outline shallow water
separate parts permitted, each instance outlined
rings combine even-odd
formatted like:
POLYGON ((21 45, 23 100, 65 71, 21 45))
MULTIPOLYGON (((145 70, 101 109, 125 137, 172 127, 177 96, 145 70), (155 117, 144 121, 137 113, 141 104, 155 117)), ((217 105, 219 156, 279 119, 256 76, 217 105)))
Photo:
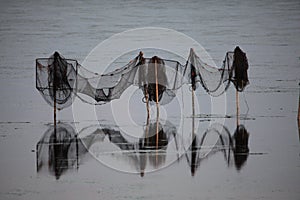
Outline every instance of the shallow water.
MULTIPOLYGON (((297 122, 300 68, 300 1, 216 1, 210 2, 184 1, 161 1, 153 3, 134 1, 118 2, 120 1, 100 2, 92 0, 87 2, 81 1, 25 1, 1 2, 0 15, 1 24, 0 31, 0 90, 1 94, 0 103, 0 156, 1 160, 0 183, 0 199, 80 199, 84 198, 101 199, 300 199, 300 194, 298 187, 300 180, 300 149, 297 122), (35 58, 48 56, 58 49, 66 58, 74 58, 82 62, 87 54, 100 42, 115 34, 125 30, 145 26, 154 26, 174 29, 188 35, 200 43, 208 52, 217 64, 221 63, 226 52, 238 45, 247 53, 250 65, 249 74, 250 84, 240 98, 242 117, 240 121, 249 133, 248 147, 249 153, 242 167, 237 169, 234 158, 225 155, 223 150, 230 151, 228 145, 214 147, 214 143, 205 143, 205 147, 213 152, 207 155, 202 151, 187 150, 177 161, 174 140, 171 136, 167 151, 160 151, 162 163, 167 164, 170 160, 175 162, 158 171, 147 173, 142 177, 136 167, 140 162, 129 160, 140 152, 140 148, 120 154, 120 142, 111 142, 108 136, 98 138, 92 147, 94 151, 115 152, 115 157, 120 159, 123 166, 137 173, 125 173, 109 168, 84 151, 74 156, 76 145, 71 152, 72 164, 57 178, 47 167, 48 159, 42 170, 37 170, 38 159, 36 146, 52 123, 52 109, 44 101, 35 88, 35 58), (192 152, 197 152, 202 156, 192 177, 192 152), (248 103, 249 111, 245 117, 248 103)), ((197 113, 196 121, 200 124, 197 134, 200 142, 209 123, 222 116, 211 116, 205 109, 208 98, 202 90, 197 95, 204 113, 197 113)), ((232 138, 236 129, 235 106, 235 92, 232 87, 227 94, 227 111, 224 125, 228 130, 232 138)), ((60 120, 69 126, 74 126, 72 112, 69 108, 57 113, 60 120)), ((155 155, 148 154, 146 169, 152 170, 155 166, 155 155)), ((88 120, 77 122, 83 128, 97 122, 88 120)), ((188 133, 190 128, 176 131, 180 142, 180 134, 188 133)), ((167 119, 178 129, 177 117, 167 119)), ((88 129, 79 140, 93 133, 93 129, 88 129)), ((124 137, 132 145, 139 141, 124 137)), ((143 135, 145 126, 141 126, 138 135, 143 135)), ((186 126, 190 125, 191 118, 186 117, 186 126)), ((102 124, 111 124, 109 120, 102 124)), ((45 150, 49 148, 46 143, 45 150)))

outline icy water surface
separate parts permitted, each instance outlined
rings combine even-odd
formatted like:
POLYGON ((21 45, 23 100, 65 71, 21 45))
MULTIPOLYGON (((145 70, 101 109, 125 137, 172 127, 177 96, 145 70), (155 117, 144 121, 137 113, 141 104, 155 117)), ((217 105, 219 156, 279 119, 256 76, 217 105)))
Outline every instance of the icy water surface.
MULTIPOLYGON (((0 78, 1 106, 0 123, 0 199, 183 199, 300 199, 300 150, 297 120, 300 74, 300 1, 159 1, 152 3, 145 1, 40 1, 23 1, 2 1, 0 9, 0 78), (241 128, 237 129, 235 116, 235 92, 232 87, 227 94, 227 111, 224 125, 219 127, 223 132, 207 131, 209 123, 222 116, 211 115, 206 110, 208 97, 203 90, 197 93, 201 112, 194 119, 199 126, 195 140, 183 140, 185 134, 190 134, 191 130, 192 118, 186 116, 184 128, 180 130, 176 116, 164 121, 151 121, 148 129, 159 127, 161 143, 157 146, 151 142, 127 137, 108 120, 103 119, 100 126, 93 126, 98 123, 86 117, 86 121, 73 122, 71 107, 58 113, 61 136, 65 136, 63 141, 52 137, 52 109, 44 101, 35 88, 35 58, 48 56, 58 49, 66 58, 74 58, 81 62, 96 45, 114 34, 130 29, 151 26, 174 29, 188 35, 200 43, 208 52, 217 64, 221 64, 226 52, 234 49, 237 44, 247 53, 250 67, 249 72, 250 84, 240 98, 242 116, 240 120, 241 128), (74 127, 76 124, 85 130, 76 138, 74 127), (85 146, 99 158, 105 161, 105 166, 87 152, 85 146), (120 167, 133 173, 123 173, 106 165, 120 167), (242 139, 236 130, 243 130, 242 139), (158 151, 146 151, 154 148, 158 148, 158 151), (243 144, 237 149, 236 143, 243 144), (157 171, 147 173, 158 168, 162 168, 157 171), (248 105, 250 110, 245 117, 248 105), (65 152, 60 155, 54 152, 65 152)), ((137 130, 137 136, 144 136, 147 126, 132 127, 128 124, 131 129, 137 130)))

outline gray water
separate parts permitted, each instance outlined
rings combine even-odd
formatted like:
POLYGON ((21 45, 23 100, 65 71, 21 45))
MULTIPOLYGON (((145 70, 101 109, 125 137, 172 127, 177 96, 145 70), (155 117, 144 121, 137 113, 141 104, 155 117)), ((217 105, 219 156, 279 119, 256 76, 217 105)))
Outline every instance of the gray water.
MULTIPOLYGON (((112 1, 102 2, 91 0, 87 1, 1 1, 0 14, 1 25, 0 30, 0 90, 1 94, 0 103, 1 107, 0 122, 0 199, 188 199, 299 199, 300 167, 300 149, 297 122, 300 68, 300 1, 157 1, 153 3, 145 1, 112 1), (200 43, 217 63, 221 63, 226 52, 232 50, 238 44, 247 54, 250 66, 249 73, 250 84, 241 96, 241 114, 247 113, 246 101, 249 106, 248 116, 240 121, 249 133, 249 154, 241 169, 237 169, 234 164, 228 165, 221 150, 202 159, 193 177, 188 159, 184 156, 169 166, 155 172, 147 173, 142 178, 139 173, 135 174, 123 173, 105 166, 87 153, 79 155, 80 161, 60 176, 58 180, 49 171, 37 172, 37 163, 36 146, 52 122, 52 108, 46 104, 35 88, 35 58, 40 57, 48 57, 57 49, 67 58, 75 58, 81 63, 86 56, 97 44, 115 34, 126 30, 147 26, 153 26, 173 29, 191 37, 200 43)), ((227 115, 235 116, 235 93, 232 87, 227 94, 227 115)), ((68 108, 58 113, 58 119, 73 126, 72 109, 68 108)), ((227 118, 225 124, 232 137, 236 128, 235 117, 227 118)), ((205 117, 205 113, 197 113, 199 123, 206 123, 210 118, 205 117)), ((104 146, 112 145, 106 137, 104 146)), ((204 133, 202 129, 198 134, 200 139, 204 133)))

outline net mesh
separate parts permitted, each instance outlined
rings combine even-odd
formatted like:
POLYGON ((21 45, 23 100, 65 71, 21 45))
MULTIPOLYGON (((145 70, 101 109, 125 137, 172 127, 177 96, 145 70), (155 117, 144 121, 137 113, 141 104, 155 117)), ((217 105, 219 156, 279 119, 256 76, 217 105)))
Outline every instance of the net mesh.
POLYGON ((226 161, 228 166, 232 166, 233 162, 237 170, 241 169, 247 160, 249 153, 248 141, 249 139, 249 134, 244 125, 238 125, 233 135, 231 135, 228 129, 224 126, 220 124, 215 124, 204 132, 201 138, 197 134, 193 139, 192 143, 189 149, 191 155, 187 154, 187 160, 191 168, 192 175, 194 175, 197 169, 201 164, 203 160, 219 152, 222 152, 226 161), (218 137, 210 137, 212 136, 216 136, 218 137), (216 140, 211 140, 213 138, 216 140))
POLYGON ((213 96, 218 96, 225 92, 229 87, 232 81, 238 91, 243 91, 246 86, 249 82, 247 73, 248 67, 247 55, 237 46, 233 52, 227 52, 221 68, 217 68, 209 65, 202 61, 196 54, 192 48, 185 66, 176 61, 164 59, 155 56, 151 58, 144 58, 142 52, 126 65, 111 72, 99 75, 86 69, 75 60, 70 59, 66 59, 56 52, 49 58, 40 58, 36 59, 36 87, 40 92, 46 101, 52 106, 56 104, 58 109, 62 109, 71 105, 75 96, 79 97, 82 101, 92 104, 104 104, 115 99, 119 99, 125 90, 131 86, 136 86, 141 89, 150 102, 158 102, 163 105, 169 103, 176 95, 176 91, 184 84, 191 84, 193 90, 196 90, 200 85, 204 88, 206 92, 213 96))
POLYGON ((80 145, 82 150, 86 151, 83 147, 79 139, 77 139, 75 130, 69 125, 65 124, 59 124, 55 127, 51 126, 44 134, 40 141, 37 144, 37 172, 44 171, 44 169, 48 168, 48 171, 58 179, 65 172, 69 169, 73 169, 78 167, 78 156, 79 152, 78 147, 80 145))
POLYGON ((46 102, 52 106, 56 103, 57 108, 60 109, 67 107, 71 105, 73 101, 74 89, 76 93, 77 77, 77 65, 78 65, 76 60, 66 59, 64 58, 56 52, 49 58, 40 58, 36 60, 36 87, 42 95, 46 102))

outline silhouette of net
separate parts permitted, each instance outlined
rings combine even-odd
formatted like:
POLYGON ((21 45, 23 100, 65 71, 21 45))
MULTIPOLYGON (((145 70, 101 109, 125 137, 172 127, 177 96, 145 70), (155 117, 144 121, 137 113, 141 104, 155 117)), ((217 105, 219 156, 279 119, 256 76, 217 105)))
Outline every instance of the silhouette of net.
POLYGON ((123 67, 101 75, 89 71, 82 66, 75 60, 63 58, 60 54, 56 52, 49 58, 42 58, 36 59, 36 86, 46 101, 52 106, 56 103, 58 109, 62 109, 71 105, 75 96, 79 97, 82 101, 92 104, 104 104, 115 99, 119 99, 125 90, 131 86, 138 86, 143 92, 145 97, 147 96, 150 102, 155 102, 158 100, 161 105, 168 104, 176 95, 176 91, 184 84, 191 84, 194 91, 201 85, 211 96, 219 96, 227 90, 232 80, 238 91, 243 91, 245 87, 249 82, 247 73, 248 65, 246 54, 237 47, 234 52, 227 52, 221 68, 217 68, 204 63, 196 54, 192 49, 185 66, 176 61, 164 59, 155 56, 151 58, 144 58, 142 52, 140 54, 123 67), (87 99, 85 96, 92 97, 87 99))
POLYGON ((54 100, 55 98, 57 108, 60 109, 67 107, 71 105, 74 98, 71 98, 75 95, 74 90, 76 91, 77 77, 77 60, 66 59, 61 56, 56 52, 49 58, 40 58, 36 60, 36 88, 39 90, 46 102, 52 106, 54 105, 54 100))

